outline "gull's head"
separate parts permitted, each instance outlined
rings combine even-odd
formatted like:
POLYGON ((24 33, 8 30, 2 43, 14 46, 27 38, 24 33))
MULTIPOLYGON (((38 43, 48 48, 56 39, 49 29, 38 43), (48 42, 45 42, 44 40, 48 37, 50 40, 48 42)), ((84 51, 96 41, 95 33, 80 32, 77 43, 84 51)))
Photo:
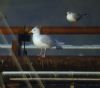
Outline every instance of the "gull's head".
POLYGON ((29 33, 35 34, 39 34, 40 33, 40 29, 37 27, 36 27, 32 28, 32 29, 29 33))
POLYGON ((67 15, 73 13, 71 11, 67 11, 66 13, 67 15))

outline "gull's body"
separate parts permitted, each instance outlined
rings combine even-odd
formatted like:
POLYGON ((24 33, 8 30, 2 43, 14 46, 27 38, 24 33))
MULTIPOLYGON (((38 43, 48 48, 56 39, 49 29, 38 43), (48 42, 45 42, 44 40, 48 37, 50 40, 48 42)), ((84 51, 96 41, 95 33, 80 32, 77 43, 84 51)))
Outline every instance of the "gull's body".
POLYGON ((36 48, 51 48, 53 46, 53 42, 50 37, 46 35, 34 34, 32 37, 34 45, 38 47, 36 48), (44 40, 45 40, 45 41, 44 42, 44 40))
POLYGON ((70 22, 76 22, 78 18, 78 15, 75 13, 71 12, 67 12, 66 19, 70 22))

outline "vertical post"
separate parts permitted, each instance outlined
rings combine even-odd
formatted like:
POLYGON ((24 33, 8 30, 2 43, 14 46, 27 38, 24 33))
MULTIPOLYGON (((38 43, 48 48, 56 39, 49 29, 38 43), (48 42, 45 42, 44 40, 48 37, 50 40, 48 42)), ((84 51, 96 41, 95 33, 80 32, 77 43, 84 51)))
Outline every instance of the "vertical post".
POLYGON ((18 46, 19 44, 18 51, 18 55, 21 56, 22 52, 22 47, 21 49, 22 45, 22 41, 21 41, 19 36, 21 35, 18 35, 18 46))
POLYGON ((12 50, 13 52, 16 56, 21 55, 21 42, 20 42, 16 39, 14 40, 12 40, 12 50))
POLYGON ((18 39, 13 40, 12 43, 12 50, 15 55, 20 56, 22 55, 22 43, 24 43, 24 46, 23 55, 27 55, 27 50, 25 48, 25 42, 29 41, 28 42, 30 41, 30 35, 24 34, 19 34, 18 37, 18 39))

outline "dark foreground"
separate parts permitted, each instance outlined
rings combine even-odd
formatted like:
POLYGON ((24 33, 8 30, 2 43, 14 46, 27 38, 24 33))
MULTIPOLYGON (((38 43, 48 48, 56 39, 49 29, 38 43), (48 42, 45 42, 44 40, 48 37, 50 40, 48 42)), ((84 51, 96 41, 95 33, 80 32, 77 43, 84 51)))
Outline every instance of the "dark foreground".
MULTIPOLYGON (((48 56, 45 58, 38 57, 34 56, 19 56, 21 57, 15 56, 0 56, 0 69, 1 73, 3 71, 20 71, 21 69, 25 71, 32 71, 32 67, 34 67, 34 70, 39 71, 100 71, 100 57, 98 56, 58 56, 60 57, 56 56, 48 56)), ((61 80, 63 81, 41 81, 43 86, 45 86, 45 88, 100 88, 100 81, 65 81, 61 80)), ((1 88, 3 87, 8 88, 42 88, 40 87, 44 88, 38 81, 12 81, 7 78, 3 77, 1 78, 3 78, 3 82, 0 82, 5 84, 4 86, 1 84, 2 87, 1 88), (28 84, 26 83, 28 82, 28 84)))

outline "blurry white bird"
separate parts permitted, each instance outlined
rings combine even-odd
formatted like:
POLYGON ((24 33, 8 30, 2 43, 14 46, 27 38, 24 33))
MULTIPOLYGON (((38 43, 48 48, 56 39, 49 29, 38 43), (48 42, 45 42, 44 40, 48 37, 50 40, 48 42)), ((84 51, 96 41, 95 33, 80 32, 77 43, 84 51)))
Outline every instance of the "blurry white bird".
POLYGON ((40 54, 40 56, 45 57, 46 49, 49 48, 54 47, 52 46, 60 45, 56 43, 59 42, 55 40, 55 43, 53 40, 50 36, 46 35, 44 35, 40 34, 40 29, 37 27, 35 27, 29 32, 33 34, 32 36, 32 40, 34 44, 36 47, 41 49, 40 54), (44 52, 41 51, 45 50, 44 51, 44 52))
POLYGON ((89 16, 86 14, 80 14, 69 11, 66 13, 66 17, 67 21, 72 22, 76 22, 82 18, 84 16, 89 16))

